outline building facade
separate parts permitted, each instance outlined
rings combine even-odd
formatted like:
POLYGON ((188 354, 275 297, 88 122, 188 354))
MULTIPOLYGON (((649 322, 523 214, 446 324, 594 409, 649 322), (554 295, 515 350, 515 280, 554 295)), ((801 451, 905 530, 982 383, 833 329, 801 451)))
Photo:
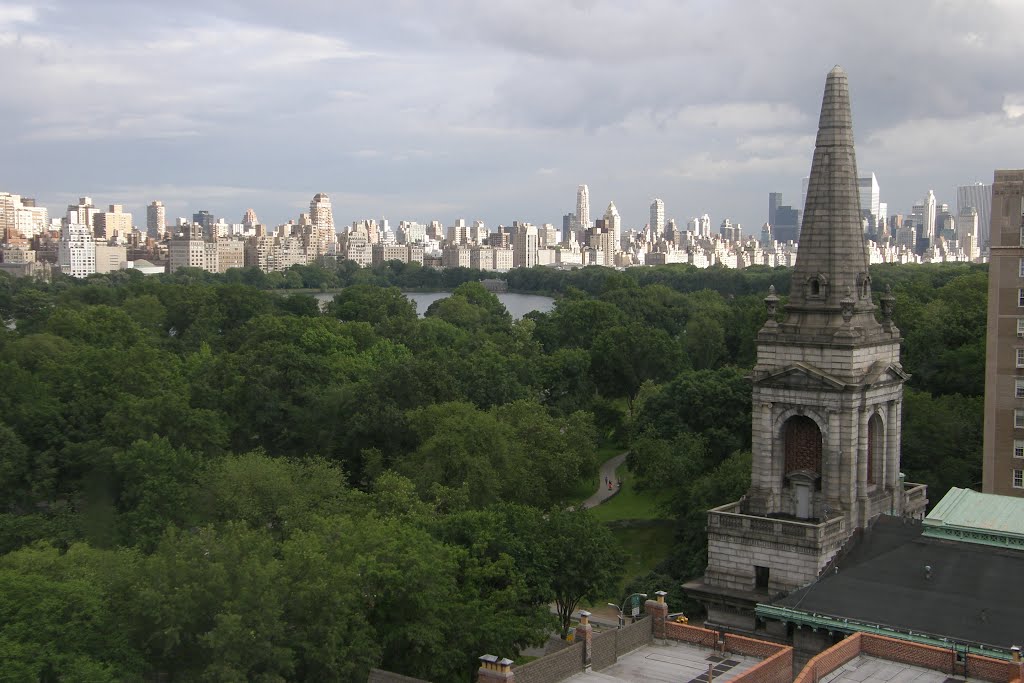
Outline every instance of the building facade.
POLYGON ((985 386, 983 465, 982 491, 987 493, 1024 496, 1024 218, 1024 170, 996 170, 992 187, 985 386))

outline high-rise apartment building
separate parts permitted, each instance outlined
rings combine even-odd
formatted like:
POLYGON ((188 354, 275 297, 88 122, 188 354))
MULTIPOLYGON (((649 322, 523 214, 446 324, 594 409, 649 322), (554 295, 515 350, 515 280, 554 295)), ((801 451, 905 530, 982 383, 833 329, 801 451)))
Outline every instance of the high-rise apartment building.
POLYGON ((112 204, 107 212, 98 212, 94 214, 93 225, 96 236, 104 240, 111 240, 117 237, 126 238, 132 232, 132 215, 123 211, 122 205, 112 204))
POLYGON ((583 184, 578 187, 577 195, 576 214, 576 231, 582 231, 589 229, 591 225, 589 190, 587 184, 583 184))
POLYGON ((513 237, 513 266, 528 268, 537 265, 538 251, 538 235, 536 226, 526 224, 514 226, 513 237))
POLYGON ((3 192, 0 196, 0 242, 11 237, 32 238, 47 230, 49 221, 47 208, 43 207, 37 207, 34 200, 14 194, 3 192))
POLYGON ((166 233, 166 209, 161 201, 153 201, 147 208, 147 235, 156 239, 163 239, 166 233))
POLYGON ((974 207, 978 213, 978 247, 984 249, 990 242, 990 232, 992 189, 991 185, 978 182, 972 185, 961 186, 957 187, 957 214, 965 207, 974 207))
POLYGON ((204 237, 211 239, 215 239, 216 235, 214 225, 216 222, 216 218, 213 214, 206 210, 202 210, 193 214, 192 222, 202 227, 204 237))
POLYGON ((310 224, 310 239, 309 250, 311 256, 321 256, 327 253, 328 245, 337 240, 331 203, 329 197, 323 193, 318 193, 313 198, 310 204, 309 220, 310 224))
POLYGON ((66 223, 73 224, 84 225, 94 228, 94 217, 100 212, 98 208, 94 206, 91 197, 80 197, 78 205, 68 205, 65 220, 66 223))
POLYGON ((964 252, 973 260, 979 258, 979 250, 978 241, 979 227, 978 212, 976 208, 972 206, 964 206, 960 211, 956 218, 956 238, 964 252))
POLYGON ((665 223, 665 217, 664 202, 659 198, 655 198, 650 207, 650 227, 653 238, 658 239, 662 237, 664 233, 665 223))
POLYGON ((610 202, 604 214, 605 230, 610 234, 610 242, 614 251, 619 251, 621 248, 621 217, 614 202, 610 202))
POLYGON ((982 489, 984 493, 1024 496, 1024 218, 1024 170, 995 170, 992 188, 986 355, 982 489))

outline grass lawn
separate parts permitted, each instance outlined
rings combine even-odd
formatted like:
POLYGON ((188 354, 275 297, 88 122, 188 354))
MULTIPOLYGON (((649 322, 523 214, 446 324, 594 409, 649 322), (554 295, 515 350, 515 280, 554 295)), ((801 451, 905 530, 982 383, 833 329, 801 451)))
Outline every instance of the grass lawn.
POLYGON ((623 463, 617 471, 617 477, 622 483, 622 487, 614 497, 591 510, 594 517, 601 521, 666 519, 665 515, 658 506, 664 497, 649 493, 636 491, 634 476, 623 463))

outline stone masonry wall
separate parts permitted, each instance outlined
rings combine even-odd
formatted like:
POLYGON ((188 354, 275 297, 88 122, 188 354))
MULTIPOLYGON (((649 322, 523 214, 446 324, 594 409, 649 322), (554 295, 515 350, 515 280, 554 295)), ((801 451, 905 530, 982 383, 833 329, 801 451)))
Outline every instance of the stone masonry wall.
POLYGON ((513 668, 516 683, 556 683, 570 676, 583 671, 583 643, 575 643, 569 647, 559 652, 550 654, 523 665, 513 668))
POLYGON ((720 533, 709 530, 708 539, 708 566, 706 574, 708 581, 716 585, 739 590, 752 590, 754 586, 754 565, 770 568, 770 585, 771 590, 790 591, 812 582, 835 551, 820 556, 792 543, 786 543, 784 539, 753 541, 738 535, 720 533))

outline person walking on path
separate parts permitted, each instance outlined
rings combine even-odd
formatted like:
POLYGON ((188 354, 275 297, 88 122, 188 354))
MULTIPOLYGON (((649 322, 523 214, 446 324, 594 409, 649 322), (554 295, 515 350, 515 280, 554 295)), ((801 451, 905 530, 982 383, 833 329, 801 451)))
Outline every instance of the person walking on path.
POLYGON ((614 495, 621 487, 621 482, 616 475, 616 471, 624 462, 628 453, 624 452, 611 458, 601 465, 600 472, 605 482, 605 486, 598 486, 598 490, 581 504, 583 508, 592 508, 604 502, 614 495), (617 482, 618 488, 613 484, 617 482))

